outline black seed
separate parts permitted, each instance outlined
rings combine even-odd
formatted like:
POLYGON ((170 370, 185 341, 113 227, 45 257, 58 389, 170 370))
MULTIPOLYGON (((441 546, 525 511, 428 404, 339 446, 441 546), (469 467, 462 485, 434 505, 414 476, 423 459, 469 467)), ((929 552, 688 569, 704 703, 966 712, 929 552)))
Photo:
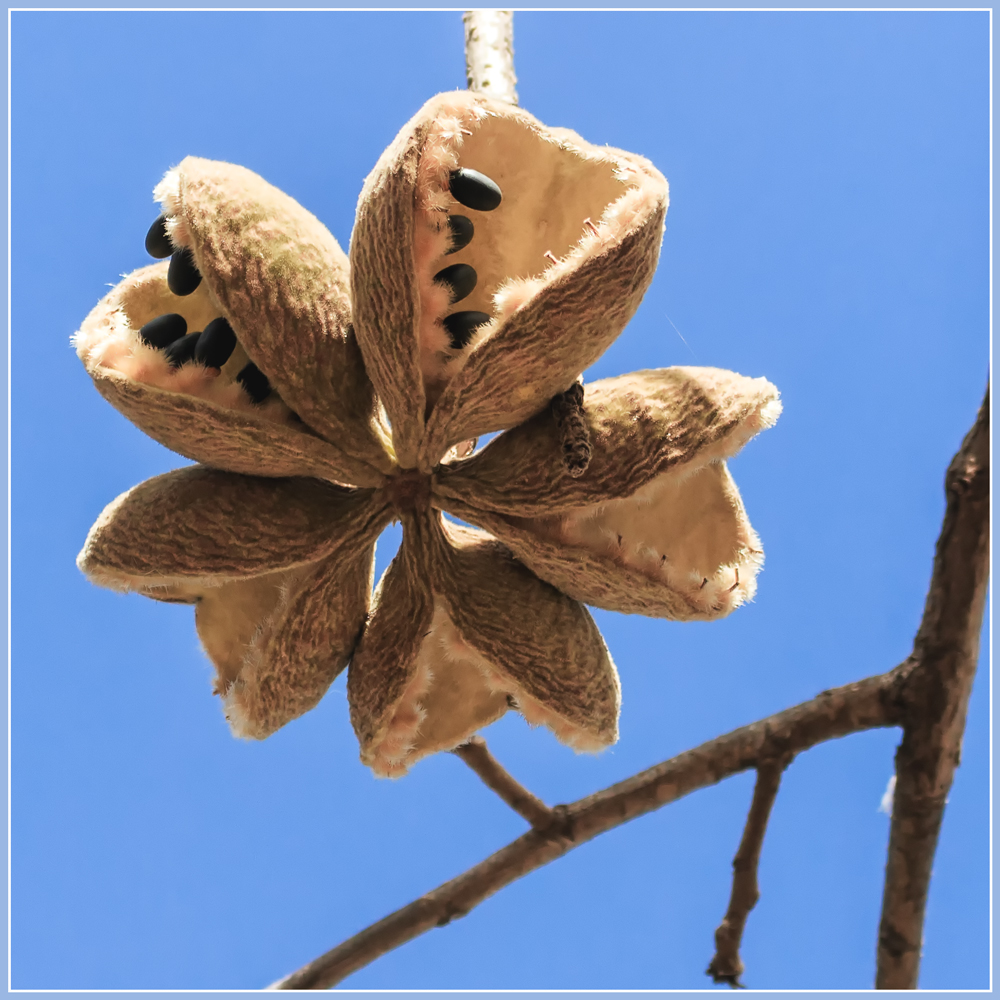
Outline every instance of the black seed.
POLYGON ((442 321, 451 338, 451 346, 455 349, 460 349, 466 346, 471 339, 474 331, 477 327, 489 322, 491 317, 486 313, 475 311, 461 311, 448 316, 442 321))
POLYGON ((466 168, 461 168, 450 173, 450 188, 452 196, 463 205, 478 211, 492 211, 500 205, 502 198, 502 192, 495 182, 485 175, 477 171, 466 168))
POLYGON ((173 249, 167 234, 166 225, 166 216, 162 214, 152 223, 145 237, 145 250, 154 258, 161 259, 171 256, 173 249))
POLYGON ((450 215, 447 220, 451 235, 451 245, 445 254, 452 254, 466 247, 471 241, 474 235, 474 224, 468 217, 460 215, 450 215))
POLYGON ((269 381, 256 365, 251 362, 244 367, 235 378, 242 385, 254 403, 262 403, 270 393, 271 389, 269 381))
POLYGON ((199 331, 185 336, 166 347, 165 353, 172 367, 178 367, 193 360, 201 334, 199 331))
POLYGON ((179 314, 169 313, 157 317, 146 324, 139 330, 139 336, 143 342, 152 347, 159 349, 163 349, 185 335, 187 331, 187 324, 183 316, 179 314))
POLYGON ((221 368, 230 357, 236 345, 237 338, 228 321, 223 317, 218 317, 207 324, 199 340, 194 358, 196 362, 210 367, 221 368))
POLYGON ((477 274, 474 268, 467 264, 459 263, 445 268, 437 273, 434 277, 435 282, 446 284, 451 287, 451 302, 454 303, 467 297, 475 289, 477 282, 477 274))
POLYGON ((196 266, 193 255, 189 248, 173 252, 168 270, 167 281, 170 291, 177 296, 185 296, 194 292, 201 282, 202 277, 196 266))

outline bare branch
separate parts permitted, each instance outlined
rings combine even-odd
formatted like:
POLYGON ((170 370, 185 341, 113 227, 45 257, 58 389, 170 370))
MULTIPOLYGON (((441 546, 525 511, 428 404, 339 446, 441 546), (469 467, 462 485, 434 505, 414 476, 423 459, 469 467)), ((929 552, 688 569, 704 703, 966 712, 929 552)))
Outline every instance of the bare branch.
POLYGON ((730 900, 725 917, 715 933, 716 952, 706 972, 716 983, 725 982, 734 987, 743 988, 740 977, 745 969, 739 954, 740 944, 748 915, 759 899, 757 873, 760 856, 769 818, 779 788, 782 773, 790 760, 786 758, 778 761, 761 763, 757 770, 757 779, 742 839, 733 861, 734 874, 730 900))
POLYGON ((896 754, 896 780, 878 946, 877 989, 912 989, 917 988, 925 907, 934 855, 947 797, 959 759, 968 701, 977 665, 988 576, 989 527, 989 389, 975 423, 947 471, 945 482, 947 505, 922 622, 909 660, 900 668, 900 706, 905 734, 896 754))
POLYGON ((541 829, 549 825, 554 819, 553 811, 512 777, 491 754, 484 739, 479 736, 475 736, 452 751, 463 760, 481 779, 495 793, 534 828, 541 829))
POLYGON ((513 16, 511 10, 469 10, 463 15, 468 89, 516 105, 518 101, 513 61, 513 16))
POLYGON ((322 989, 333 985, 387 952, 433 928, 465 914, 496 891, 602 833, 739 772, 850 733, 897 724, 893 701, 889 696, 895 677, 894 671, 821 693, 814 699, 724 735, 574 803, 553 808, 554 821, 544 829, 530 831, 468 871, 376 923, 274 985, 280 989, 322 989))

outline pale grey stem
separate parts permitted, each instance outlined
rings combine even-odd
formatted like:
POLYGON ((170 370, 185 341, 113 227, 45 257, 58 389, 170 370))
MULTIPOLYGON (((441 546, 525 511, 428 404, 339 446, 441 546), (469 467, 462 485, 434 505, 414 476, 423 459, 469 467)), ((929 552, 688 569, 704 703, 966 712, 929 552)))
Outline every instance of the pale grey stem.
POLYGON ((463 19, 465 30, 465 46, 468 89, 514 105, 518 105, 513 59, 513 15, 511 10, 471 10, 465 12, 463 19))

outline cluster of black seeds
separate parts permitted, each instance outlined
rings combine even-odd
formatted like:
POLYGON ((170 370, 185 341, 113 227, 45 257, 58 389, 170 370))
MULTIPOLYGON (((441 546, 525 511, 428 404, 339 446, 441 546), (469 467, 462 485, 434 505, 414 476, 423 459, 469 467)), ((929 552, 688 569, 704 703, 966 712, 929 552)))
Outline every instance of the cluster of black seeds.
MULTIPOLYGON (((450 174, 450 192, 459 203, 477 211, 493 211, 502 201, 502 192, 494 181, 480 172, 461 167, 450 174)), ((454 313, 445 317, 442 322, 450 337, 452 349, 462 349, 469 343, 476 328, 490 321, 489 315, 480 311, 468 310, 454 313)), ((435 275, 434 280, 450 286, 452 304, 468 296, 475 288, 478 278, 474 268, 466 264, 456 264, 445 268, 435 275)), ((452 241, 448 254, 454 253, 469 245, 474 235, 474 225, 468 217, 461 215, 450 215, 448 221, 452 241)))
MULTIPOLYGON (((207 367, 221 368, 233 353, 237 343, 236 335, 228 321, 223 316, 212 320, 203 331, 188 333, 186 320, 180 314, 168 313, 155 318, 140 329, 139 336, 148 346, 164 351, 171 366, 175 368, 192 361, 207 367)), ((167 278, 168 287, 174 295, 185 296, 194 292, 203 280, 190 249, 174 250, 167 235, 165 215, 160 215, 151 226, 145 238, 145 249, 156 259, 171 258, 167 278)), ((271 392, 269 380, 252 361, 242 368, 235 378, 256 404, 263 402, 271 392)))

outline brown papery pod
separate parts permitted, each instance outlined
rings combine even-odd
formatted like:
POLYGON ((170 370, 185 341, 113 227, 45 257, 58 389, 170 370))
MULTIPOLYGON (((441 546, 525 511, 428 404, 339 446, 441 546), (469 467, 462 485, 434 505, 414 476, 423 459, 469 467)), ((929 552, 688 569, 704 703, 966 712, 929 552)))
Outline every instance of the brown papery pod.
POLYGON ((260 739, 314 706, 349 660, 364 625, 368 609, 375 540, 388 521, 390 512, 367 490, 347 491, 315 480, 242 477, 196 466, 159 476, 126 493, 107 508, 93 528, 77 563, 96 582, 170 602, 196 604, 196 624, 205 649, 216 668, 215 692, 223 696, 227 717, 236 735, 260 739))
POLYGON ((437 469, 434 478, 435 496, 458 499, 480 510, 522 517, 541 517, 630 497, 662 473, 687 474, 693 469, 735 455, 751 437, 773 425, 781 411, 777 389, 768 381, 714 368, 675 367, 641 371, 585 384, 582 415, 586 423, 591 456, 586 472, 577 477, 568 474, 560 458, 560 431, 555 413, 549 407, 531 420, 495 438, 485 449, 462 462, 437 469))
POLYGON ((436 511, 404 516, 404 546, 381 582, 372 619, 350 668, 348 687, 354 723, 362 748, 362 760, 378 774, 396 777, 425 755, 454 747, 514 706, 532 723, 548 725, 559 739, 578 750, 598 750, 616 741, 619 700, 617 673, 595 624, 582 606, 536 578, 485 533, 441 523, 436 511))
POLYGON ((209 293, 231 324, 245 353, 267 376, 285 402, 314 430, 355 460, 387 472, 392 469, 382 446, 373 390, 352 331, 348 259, 326 227, 296 201, 245 167, 188 156, 164 177, 154 194, 164 209, 167 230, 176 246, 190 248, 209 293))
POLYGON ((637 373, 586 386, 584 412, 591 435, 592 460, 584 475, 574 479, 552 457, 558 453, 554 418, 548 413, 496 439, 480 455, 435 475, 435 494, 446 511, 481 525, 499 538, 538 576, 580 601, 612 610, 686 620, 706 620, 723 616, 753 596, 763 554, 724 459, 734 454, 751 436, 774 423, 781 410, 776 391, 765 379, 750 379, 720 370, 679 368, 637 373))
POLYGON ((130 274, 94 308, 73 338, 77 352, 102 395, 139 428, 166 447, 196 461, 241 473, 274 476, 308 475, 350 485, 379 486, 385 477, 373 466, 353 458, 303 424, 275 391, 260 404, 254 404, 236 378, 249 359, 239 343, 220 371, 190 362, 174 369, 163 352, 141 341, 138 331, 149 321, 168 313, 182 315, 190 331, 199 331, 222 314, 203 282, 191 295, 175 296, 167 287, 168 263, 146 266, 130 274))
POLYGON ((644 158, 605 147, 592 146, 565 129, 549 129, 521 109, 467 91, 436 96, 406 125, 365 182, 351 243, 352 289, 357 336, 370 375, 389 415, 399 464, 430 471, 452 444, 486 432, 515 426, 539 411, 606 350, 633 314, 655 270, 667 201, 667 183, 644 158), (458 201, 452 191, 452 175, 457 170, 473 170, 490 178, 503 192, 497 207, 479 208, 458 201), (455 307, 447 287, 433 279, 444 265, 466 264, 476 272, 475 288, 455 307), (488 316, 465 344, 454 344, 442 322, 455 308, 488 316), (462 214, 475 226, 472 241, 453 254, 448 217, 462 214))
POLYGON ((179 583, 210 582, 216 586, 225 580, 234 580, 313 563, 350 544, 371 516, 372 490, 348 490, 311 478, 271 479, 233 474, 197 465, 152 478, 126 492, 107 506, 91 529, 77 561, 80 568, 93 582, 119 590, 146 591, 179 583))
POLYGON ((442 520, 433 563, 435 584, 446 612, 459 637, 492 690, 505 693, 529 723, 547 725, 562 742, 580 751, 597 751, 617 741, 620 688, 616 670, 598 628, 584 606, 541 580, 514 559, 509 549, 484 532, 442 520))

